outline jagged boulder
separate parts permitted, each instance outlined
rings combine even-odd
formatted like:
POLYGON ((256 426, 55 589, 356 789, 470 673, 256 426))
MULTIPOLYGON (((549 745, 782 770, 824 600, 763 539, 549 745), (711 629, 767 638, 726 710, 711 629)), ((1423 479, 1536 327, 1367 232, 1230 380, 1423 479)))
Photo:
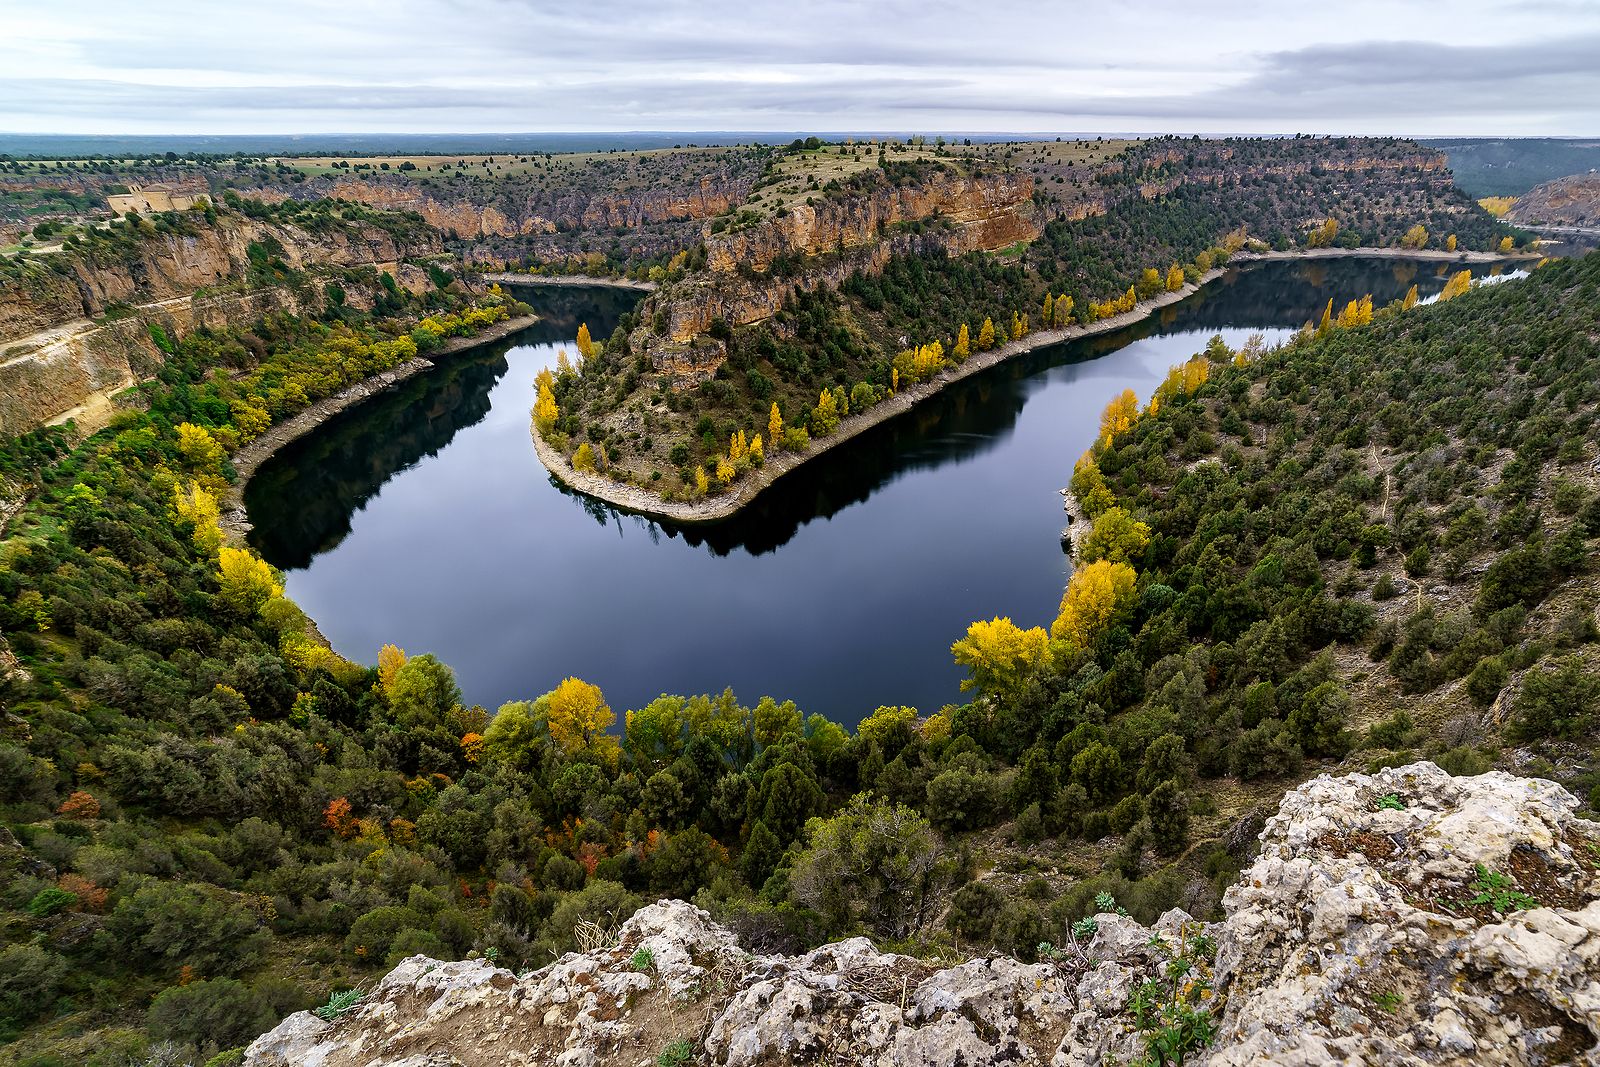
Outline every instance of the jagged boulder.
POLYGON ((1032 966, 999 956, 948 967, 878 950, 861 937, 793 957, 750 955, 703 911, 677 900, 653 903, 625 923, 614 946, 576 954, 520 978, 480 960, 446 964, 418 956, 402 962, 353 1010, 333 1022, 298 1013, 250 1046, 246 1067, 302 1067, 554 1064, 569 1067, 649 1064, 673 1042, 688 1041, 699 1062, 736 1067, 801 1063, 910 1065, 1016 1063, 1070 1067, 1135 1062, 1155 1040, 1189 1045, 1189 1062, 1216 1064, 1532 1064, 1600 1061, 1600 826, 1576 817, 1577 801, 1554 784, 1496 773, 1461 779, 1425 763, 1371 775, 1323 776, 1291 792, 1261 833, 1262 854, 1224 898, 1225 920, 1205 925, 1175 910, 1148 928, 1123 915, 1099 915, 1093 936, 1032 966))

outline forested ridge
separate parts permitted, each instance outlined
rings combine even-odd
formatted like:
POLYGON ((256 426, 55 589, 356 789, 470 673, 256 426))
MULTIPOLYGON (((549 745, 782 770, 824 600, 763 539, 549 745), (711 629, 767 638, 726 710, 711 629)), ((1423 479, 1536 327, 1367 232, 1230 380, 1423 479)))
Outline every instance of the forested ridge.
MULTIPOLYGON (((1048 329, 1088 326, 1197 281, 1242 251, 1372 247, 1510 253, 1530 238, 1497 220, 1454 187, 1440 155, 1394 138, 1161 138, 1132 143, 1095 165, 1060 162, 1047 144, 983 147, 949 159, 879 157, 879 166, 822 186, 808 204, 837 199, 871 202, 900 187, 919 188, 949 173, 1027 175, 1036 183, 1032 200, 1045 223, 1037 239, 997 251, 950 256, 945 243, 951 222, 940 215, 881 229, 879 239, 911 242, 865 264, 843 247, 808 258, 783 254, 759 274, 742 264, 735 280, 720 281, 702 246, 659 275, 663 285, 606 340, 593 339, 546 384, 539 430, 576 468, 683 503, 728 491, 779 450, 803 454, 848 416, 869 410, 911 384, 927 380, 979 353, 1048 329), (686 344, 668 339, 669 324, 711 294, 740 293, 795 277, 774 314, 742 326, 714 314, 702 337, 686 344)), ((835 148, 805 149, 823 166, 835 148)))
MULTIPOLYGON (((1600 528, 1592 427, 1599 395, 1600 259, 1591 256, 1431 306, 1337 309, 1280 350, 1211 348, 1177 371, 1155 398, 1116 397, 1090 454, 1059 459, 1090 528, 1050 631, 982 620, 951 651, 972 673, 973 702, 943 709, 881 708, 852 732, 776 698, 671 695, 616 716, 598 689, 576 678, 496 711, 465 706, 447 664, 389 647, 372 667, 345 661, 316 641, 269 566, 221 538, 215 503, 231 477, 227 451, 303 405, 406 355, 514 311, 502 297, 390 294, 371 316, 337 305, 322 322, 283 317, 243 330, 160 339, 172 357, 139 411, 79 446, 54 430, 7 444, 3 471, 33 493, 0 547, 0 628, 7 644, 0 734, 1 1026, 20 1062, 117 1064, 163 1055, 218 1062, 285 1013, 360 987, 405 954, 486 955, 518 971, 547 963, 659 895, 691 898, 738 931, 752 949, 795 949, 856 931, 920 953, 994 947, 1026 958, 1067 941, 1102 892, 1145 921, 1175 903, 1204 915, 1249 850, 1251 818, 1291 781, 1342 760, 1373 766, 1430 755, 1457 772, 1505 762, 1590 793, 1597 693, 1592 543, 1600 528)), ((915 301, 891 295, 920 269, 961 308, 1021 267, 993 257, 935 265, 911 258, 871 281, 908 322, 915 301)), ((869 301, 865 279, 790 309, 796 336, 849 341, 839 310, 869 301)))

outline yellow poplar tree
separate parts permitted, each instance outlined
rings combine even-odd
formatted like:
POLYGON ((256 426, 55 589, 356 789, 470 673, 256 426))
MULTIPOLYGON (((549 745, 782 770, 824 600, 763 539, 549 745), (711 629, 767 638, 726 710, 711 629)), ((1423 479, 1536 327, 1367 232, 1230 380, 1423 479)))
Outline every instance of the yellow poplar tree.
POLYGON ((1168 292, 1176 292, 1182 289, 1185 283, 1185 274, 1182 267, 1175 263, 1168 268, 1165 281, 1165 287, 1168 292))
POLYGON ((962 323, 958 331, 957 337, 951 353, 952 357, 958 361, 963 361, 969 357, 971 349, 969 329, 966 323, 962 323))
POLYGON ((1075 571, 1062 598, 1059 614, 1051 626, 1051 636, 1073 648, 1086 648, 1130 608, 1134 599, 1137 574, 1127 563, 1098 560, 1075 571))
POLYGON ((273 568, 249 550, 222 545, 218 553, 219 600, 240 615, 249 616, 256 614, 267 601, 282 595, 283 586, 273 568))
POLYGON ((1321 318, 1318 328, 1318 333, 1325 333, 1329 330, 1332 320, 1332 299, 1330 298, 1321 318))
POLYGON ((1369 294, 1362 298, 1350 301, 1340 313, 1337 320, 1337 325, 1342 328, 1371 324, 1373 313, 1372 298, 1369 294))
POLYGON ((190 483, 187 494, 180 486, 174 486, 173 514, 176 519, 191 523, 193 528, 192 540, 196 548, 208 556, 215 557, 222 543, 222 533, 219 525, 220 511, 216 497, 198 483, 190 483))
POLYGON ((204 427, 185 422, 177 427, 178 438, 178 450, 190 468, 200 474, 214 476, 219 473, 225 454, 223 448, 204 427))
POLYGON ((736 462, 748 456, 749 448, 744 431, 740 429, 731 435, 728 456, 730 460, 736 462))
POLYGON ((957 665, 967 668, 969 676, 961 681, 962 690, 976 689, 1006 700, 1014 699, 1045 659, 1048 647, 1048 634, 1041 628, 1020 629, 1007 617, 997 617, 989 621, 976 621, 969 626, 965 637, 952 644, 951 651, 957 665))
POLYGON ((737 476, 737 469, 732 461, 726 457, 718 457, 716 477, 719 483, 726 486, 737 476))
POLYGON ((1139 296, 1147 297, 1152 296, 1163 288, 1163 278, 1160 272, 1154 268, 1146 268, 1142 271, 1138 286, 1139 296))
POLYGON ((777 403, 773 402, 770 409, 767 431, 767 440, 771 442, 775 448, 781 443, 783 430, 783 420, 777 403))
POLYGON ((618 742, 605 732, 615 719, 614 713, 605 702, 600 688, 575 677, 568 677, 559 684, 549 697, 548 727, 552 739, 569 755, 587 752, 598 754, 609 763, 614 762, 618 742))
POLYGON ((1054 297, 1048 290, 1043 302, 1041 312, 1041 322, 1043 326, 1047 328, 1054 325, 1054 297))
POLYGON ((1452 234, 1446 238, 1445 249, 1450 252, 1456 251, 1458 242, 1456 235, 1452 234))
POLYGON ((1100 436, 1103 443, 1108 446, 1116 436, 1132 428, 1138 417, 1139 408, 1137 396, 1130 387, 1125 390, 1110 402, 1102 414, 1100 436))
POLYGON ((1413 284, 1408 290, 1402 301, 1402 309, 1407 310, 1411 309, 1418 303, 1419 297, 1418 285, 1413 284))
POLYGON ((595 353, 596 347, 592 339, 588 326, 584 323, 580 325, 576 340, 576 346, 584 361, 592 358, 595 353))
POLYGON ((1463 270, 1450 277, 1439 297, 1440 302, 1448 301, 1468 291, 1472 282, 1470 270, 1463 270))
POLYGON ((991 318, 986 317, 980 329, 977 343, 980 351, 991 349, 995 342, 995 329, 991 318))
POLYGON ((1071 325, 1074 300, 1070 295, 1063 294, 1057 297, 1054 307, 1054 326, 1063 327, 1071 325))
POLYGON ((559 409, 551 389, 547 383, 541 381, 538 385, 538 395, 533 411, 535 422, 541 434, 546 434, 553 428, 559 416, 559 409))
POLYGON ((695 481, 697 494, 703 497, 709 490, 709 477, 703 467, 695 467, 695 481))
POLYGON ((379 651, 377 664, 378 678, 378 687, 384 694, 388 693, 397 673, 407 660, 406 653, 394 643, 384 644, 379 651))
POLYGON ((1081 562, 1090 563, 1100 560, 1125 563, 1142 557, 1152 537, 1148 524, 1136 520, 1121 506, 1111 506, 1102 511, 1095 517, 1091 530, 1082 543, 1080 557, 1081 562))
POLYGON ((1319 248, 1328 247, 1332 245, 1339 232, 1339 223, 1330 217, 1309 233, 1305 241, 1305 248, 1319 248))
POLYGON ((749 444, 748 451, 749 457, 752 463, 759 466, 764 464, 764 451, 763 438, 758 432, 752 438, 749 444))
POLYGON ((1420 224, 1412 226, 1406 233, 1401 241, 1402 247, 1410 249, 1421 249, 1425 247, 1429 238, 1428 230, 1420 224))
POLYGON ((578 447, 573 456, 572 463, 575 470, 586 472, 593 472, 596 467, 595 451, 589 443, 585 442, 578 447))
POLYGON ((1102 473, 1090 452, 1086 452, 1076 463, 1070 485, 1073 494, 1086 515, 1092 518, 1097 516, 1115 504, 1115 498, 1106 485, 1102 473))
POLYGON ((837 427, 840 419, 837 401, 831 392, 825 389, 820 392, 818 402, 813 414, 813 427, 819 435, 824 436, 833 432, 837 427))

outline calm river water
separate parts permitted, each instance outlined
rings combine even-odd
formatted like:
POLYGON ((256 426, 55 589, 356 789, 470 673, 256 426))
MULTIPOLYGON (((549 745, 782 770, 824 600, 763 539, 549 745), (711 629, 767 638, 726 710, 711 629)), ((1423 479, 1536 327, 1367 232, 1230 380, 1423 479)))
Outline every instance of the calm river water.
POLYGON ((346 414, 281 452, 253 480, 246 495, 257 549, 287 574, 287 589, 342 654, 367 663, 390 641, 415 654, 432 651, 456 670, 467 700, 489 706, 542 693, 571 673, 600 685, 619 714, 664 693, 716 692, 729 685, 748 704, 766 693, 851 725, 880 704, 906 704, 930 711, 961 696, 948 648, 974 619, 1008 614, 1020 625, 1049 625, 1069 570, 1059 539, 1064 520, 1058 491, 1097 431, 1099 413, 1113 394, 1130 386, 1145 400, 1166 372, 1219 333, 1236 348, 1253 332, 1278 340, 1323 309, 1370 292, 1381 305, 1418 283, 1424 295, 1437 291, 1454 265, 1358 259, 1263 263, 1230 272, 1198 294, 1129 329, 1026 354, 964 382, 786 476, 733 521, 707 528, 677 529, 620 512, 556 486, 534 456, 528 432, 534 375, 573 342, 580 321, 602 337, 638 295, 621 291, 542 287, 520 292, 545 318, 506 342, 464 355, 346 414))

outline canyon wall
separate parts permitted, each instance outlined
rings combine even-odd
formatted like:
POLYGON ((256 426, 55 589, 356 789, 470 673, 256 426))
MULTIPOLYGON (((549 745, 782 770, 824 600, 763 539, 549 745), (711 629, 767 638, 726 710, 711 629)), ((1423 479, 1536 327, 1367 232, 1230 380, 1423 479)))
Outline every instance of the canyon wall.
POLYGON ((735 328, 773 317, 797 288, 836 287, 857 270, 876 274, 894 254, 939 252, 952 257, 975 251, 993 251, 1036 238, 1040 231, 1032 178, 1018 173, 975 178, 940 170, 917 184, 897 186, 884 181, 860 195, 830 196, 811 203, 796 204, 763 221, 731 233, 705 233, 708 268, 656 293, 645 307, 645 317, 665 313, 665 338, 652 335, 647 325, 639 339, 656 369, 687 385, 713 374, 723 355, 720 344, 702 337, 718 319, 735 328))
MULTIPOLYGON (((412 290, 429 284, 420 269, 401 262, 406 257, 439 251, 437 236, 427 231, 405 240, 374 224, 344 220, 314 229, 223 214, 212 223, 192 219, 187 233, 152 231, 112 247, 96 244, 11 264, 12 275, 0 291, 0 435, 20 434, 46 423, 73 418, 86 433, 105 424, 115 411, 110 396, 153 374, 164 358, 149 329, 154 324, 174 339, 199 326, 219 328, 282 311, 301 313, 321 311, 320 286, 251 285, 250 247, 270 245, 273 255, 292 271, 324 267, 371 267, 389 272, 412 290)), ((347 285, 349 302, 359 307, 370 303, 370 295, 347 285)))
POLYGON ((285 287, 269 287, 255 290, 191 295, 139 306, 129 314, 97 324, 81 320, 76 328, 62 328, 37 334, 27 342, 0 351, 0 436, 18 435, 46 424, 73 419, 80 433, 90 433, 106 425, 118 410, 112 396, 155 374, 166 356, 153 340, 151 326, 157 326, 171 339, 200 327, 222 328, 231 324, 247 323, 276 312, 300 313, 321 311, 320 298, 285 287))

